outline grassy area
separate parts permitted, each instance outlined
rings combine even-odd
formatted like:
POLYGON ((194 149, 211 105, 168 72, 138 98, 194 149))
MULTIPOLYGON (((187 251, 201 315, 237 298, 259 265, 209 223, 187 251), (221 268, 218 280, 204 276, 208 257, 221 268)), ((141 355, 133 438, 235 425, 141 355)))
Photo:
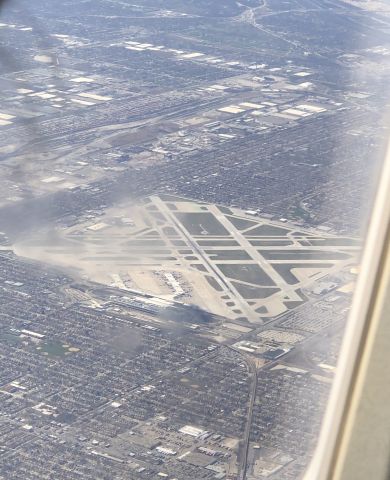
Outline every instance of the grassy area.
POLYGON ((220 247, 227 246, 240 246, 239 243, 234 240, 198 240, 197 242, 199 246, 205 247, 222 246, 220 247))
POLYGON ((210 285, 213 288, 217 291, 220 292, 223 290, 219 284, 212 276, 206 275, 205 277, 207 281, 210 285))
POLYGON ((272 260, 321 260, 319 261, 328 260, 341 260, 345 259, 350 258, 349 254, 336 251, 308 250, 287 249, 285 250, 259 250, 262 255, 265 259, 272 260))
POLYGON ((216 218, 212 213, 208 212, 190 212, 186 213, 182 212, 175 212, 175 215, 177 218, 191 235, 199 235, 222 236, 228 236, 229 232, 225 228, 216 218))
POLYGON ((258 223, 250 220, 249 220, 231 216, 227 216, 228 220, 239 230, 244 230, 251 227, 255 227, 258 223))
POLYGON ((306 263, 300 264, 302 263, 291 263, 287 264, 273 264, 273 267, 279 274, 288 284, 293 285, 299 283, 299 281, 291 271, 291 270, 295 268, 326 269, 332 267, 333 265, 329 263, 309 263, 311 264, 306 263))
POLYGON ((226 277, 260 286, 275 286, 275 284, 272 280, 261 267, 255 264, 218 264, 216 265, 226 277))
POLYGON ((211 260, 222 260, 220 261, 227 260, 250 260, 252 259, 249 255, 245 250, 240 250, 236 249, 234 250, 205 250, 205 253, 209 256, 211 260))
POLYGON ((263 299, 268 297, 280 291, 280 288, 267 288, 255 287, 247 285, 237 282, 231 282, 237 290, 244 299, 263 299))
POLYGON ((281 236, 282 237, 287 236, 288 233, 290 233, 290 230, 272 225, 264 224, 248 231, 244 234, 247 237, 253 236, 266 237, 277 237, 281 236))

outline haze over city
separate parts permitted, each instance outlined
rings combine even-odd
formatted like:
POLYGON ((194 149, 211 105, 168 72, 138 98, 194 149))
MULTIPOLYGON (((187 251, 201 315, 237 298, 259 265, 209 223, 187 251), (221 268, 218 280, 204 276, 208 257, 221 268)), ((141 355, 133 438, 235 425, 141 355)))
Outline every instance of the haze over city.
POLYGON ((333 0, 163 0, 45 0, 9 0, 0 4, 1 92, 0 133, 0 480, 213 480, 301 480, 314 451, 335 368, 356 279, 372 194, 388 132, 386 122, 390 73, 390 8, 385 1, 333 0))

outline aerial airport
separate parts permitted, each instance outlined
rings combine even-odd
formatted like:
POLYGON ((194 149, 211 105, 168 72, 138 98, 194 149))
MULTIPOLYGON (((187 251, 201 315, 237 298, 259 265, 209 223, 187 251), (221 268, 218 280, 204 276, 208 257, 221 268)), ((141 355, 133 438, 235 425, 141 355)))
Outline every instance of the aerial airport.
POLYGON ((353 0, 236 1, 154 0, 66 0, 59 5, 53 0, 6 2, 0 12, 1 70, 0 157, 0 480, 300 480, 312 457, 331 385, 359 268, 364 231, 370 207, 370 190, 387 134, 384 113, 390 76, 390 10, 385 3, 353 0))

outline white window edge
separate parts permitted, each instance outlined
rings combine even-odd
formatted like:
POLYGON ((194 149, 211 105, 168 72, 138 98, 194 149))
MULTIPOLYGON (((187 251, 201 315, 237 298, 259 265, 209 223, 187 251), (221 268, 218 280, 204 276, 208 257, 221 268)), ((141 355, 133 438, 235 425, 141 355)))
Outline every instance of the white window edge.
POLYGON ((312 461, 304 477, 305 480, 328 480, 336 478, 333 474, 346 418, 351 400, 352 393, 366 334, 370 324, 371 316, 379 287, 378 282, 385 256, 390 246, 387 244, 390 226, 390 145, 382 169, 378 188, 370 221, 361 264, 361 268, 354 295, 351 309, 345 332, 335 377, 325 414, 317 447, 312 461))

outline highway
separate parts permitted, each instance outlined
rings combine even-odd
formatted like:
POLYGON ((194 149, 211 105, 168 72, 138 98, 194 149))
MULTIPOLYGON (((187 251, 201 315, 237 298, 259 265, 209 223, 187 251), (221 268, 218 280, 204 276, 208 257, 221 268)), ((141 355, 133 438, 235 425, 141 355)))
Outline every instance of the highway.
POLYGON ((252 377, 248 411, 247 420, 243 440, 241 451, 239 457, 239 463, 237 480, 245 480, 247 471, 248 462, 248 458, 250 439, 250 435, 252 423, 253 410, 255 402, 256 397, 257 383, 258 380, 257 375, 257 371, 255 363, 250 357, 244 354, 238 349, 234 347, 230 346, 231 349, 240 354, 247 365, 252 377))

